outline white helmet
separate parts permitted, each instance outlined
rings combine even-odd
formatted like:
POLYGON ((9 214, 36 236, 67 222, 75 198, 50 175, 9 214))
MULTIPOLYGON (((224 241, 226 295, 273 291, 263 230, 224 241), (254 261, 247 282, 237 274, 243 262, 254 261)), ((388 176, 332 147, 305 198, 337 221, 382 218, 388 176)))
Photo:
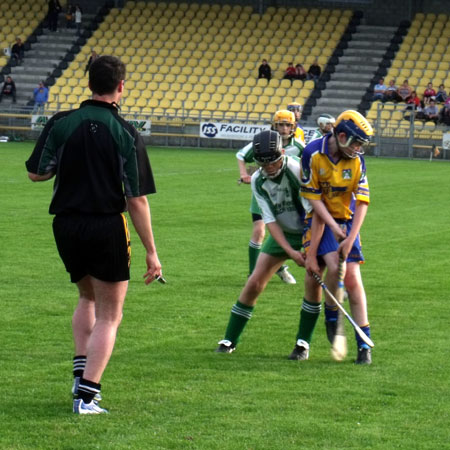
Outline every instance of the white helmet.
MULTIPOLYGON (((336 121, 334 117, 329 114, 324 113, 320 115, 317 120, 317 123, 320 129, 323 130, 328 126, 326 125, 334 125, 335 121, 336 121)), ((328 128, 330 128, 327 132, 331 131, 331 127, 328 128)))

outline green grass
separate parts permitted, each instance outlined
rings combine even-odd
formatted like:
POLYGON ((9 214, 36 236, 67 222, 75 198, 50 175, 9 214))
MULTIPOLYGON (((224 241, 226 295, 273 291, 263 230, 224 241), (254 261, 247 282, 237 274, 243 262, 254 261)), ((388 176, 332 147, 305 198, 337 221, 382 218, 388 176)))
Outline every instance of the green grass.
POLYGON ((366 158, 372 199, 362 234, 366 263, 362 268, 374 341, 373 366, 359 367, 353 364, 355 349, 350 338, 350 355, 344 363, 331 362, 322 319, 315 333, 309 362, 298 363, 286 360, 295 342, 302 292, 303 269, 290 265, 300 284, 288 287, 274 277, 261 297, 237 351, 231 355, 214 354, 217 341, 222 338, 230 310, 246 280, 248 239, 250 235, 249 186, 237 186, 238 171, 233 151, 149 148, 159 194, 150 197, 155 236, 167 284, 143 285, 144 254, 133 232, 132 277, 115 350, 103 378, 103 405, 111 409, 109 416, 83 417, 72 415, 70 399, 72 346, 70 320, 76 301, 76 290, 70 284, 55 249, 48 210, 53 182, 33 184, 27 180, 24 164, 34 144, 0 144, 2 213, 0 217, 1 258, 0 377, 2 383, 0 401, 0 449, 360 449, 450 449, 448 434, 449 412, 448 383, 450 351, 448 346, 450 215, 449 164, 440 162, 366 158))

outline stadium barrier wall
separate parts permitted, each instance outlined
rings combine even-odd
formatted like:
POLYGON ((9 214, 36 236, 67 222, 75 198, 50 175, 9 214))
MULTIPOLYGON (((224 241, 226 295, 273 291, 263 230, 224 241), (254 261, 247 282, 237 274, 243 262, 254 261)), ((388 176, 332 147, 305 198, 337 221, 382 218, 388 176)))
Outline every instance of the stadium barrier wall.
MULTIPOLYGON (((145 145, 229 149, 237 149, 242 147, 251 140, 251 134, 270 126, 269 122, 263 123, 252 123, 238 119, 230 121, 203 121, 180 117, 173 118, 161 116, 147 116, 140 114, 122 114, 124 118, 132 123, 143 135, 145 145), (207 137, 201 128, 206 126, 232 125, 238 128, 225 135, 207 137)), ((390 131, 392 126, 382 121, 380 108, 378 117, 373 121, 375 132, 375 139, 366 151, 368 155, 378 157, 389 157, 417 159, 439 159, 450 160, 450 128, 441 128, 442 138, 424 137, 418 132, 416 122, 412 120, 403 128, 404 136, 400 137, 390 131)), ((34 115, 17 112, 0 112, 0 134, 7 136, 12 140, 36 140, 40 132, 48 119, 54 112, 50 111, 43 115, 34 115)), ((305 127, 307 139, 314 127, 305 127)))

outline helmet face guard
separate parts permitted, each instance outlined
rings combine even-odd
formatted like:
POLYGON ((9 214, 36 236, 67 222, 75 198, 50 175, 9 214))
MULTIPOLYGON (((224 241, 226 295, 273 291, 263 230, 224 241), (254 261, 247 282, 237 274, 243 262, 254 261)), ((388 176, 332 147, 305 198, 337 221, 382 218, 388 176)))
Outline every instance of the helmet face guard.
POLYGON ((373 136, 373 130, 366 118, 356 111, 349 110, 342 113, 338 118, 335 125, 335 135, 337 144, 340 151, 348 158, 355 158, 360 155, 364 154, 363 146, 367 146, 370 142, 371 136, 373 136), (339 136, 342 133, 346 134, 347 140, 344 142, 340 143, 339 136))
POLYGON ((284 137, 290 137, 294 134, 295 130, 296 124, 295 114, 291 111, 287 110, 279 110, 274 114, 273 123, 273 127, 277 132, 281 134, 277 127, 278 124, 289 124, 291 128, 288 135, 281 135, 284 137))
POLYGON ((319 127, 322 131, 330 132, 332 128, 336 121, 334 117, 328 114, 323 114, 318 117, 317 122, 317 123, 319 127))

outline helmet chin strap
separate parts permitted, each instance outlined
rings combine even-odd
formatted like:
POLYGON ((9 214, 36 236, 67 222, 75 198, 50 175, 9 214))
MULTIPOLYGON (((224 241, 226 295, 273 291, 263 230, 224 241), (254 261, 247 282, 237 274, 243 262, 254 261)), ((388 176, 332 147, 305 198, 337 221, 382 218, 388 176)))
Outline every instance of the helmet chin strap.
POLYGON ((266 178, 273 179, 277 178, 284 169, 286 166, 286 158, 284 154, 282 157, 283 158, 283 162, 280 168, 275 174, 270 175, 263 169, 265 168, 261 168, 261 170, 263 174, 266 178))

